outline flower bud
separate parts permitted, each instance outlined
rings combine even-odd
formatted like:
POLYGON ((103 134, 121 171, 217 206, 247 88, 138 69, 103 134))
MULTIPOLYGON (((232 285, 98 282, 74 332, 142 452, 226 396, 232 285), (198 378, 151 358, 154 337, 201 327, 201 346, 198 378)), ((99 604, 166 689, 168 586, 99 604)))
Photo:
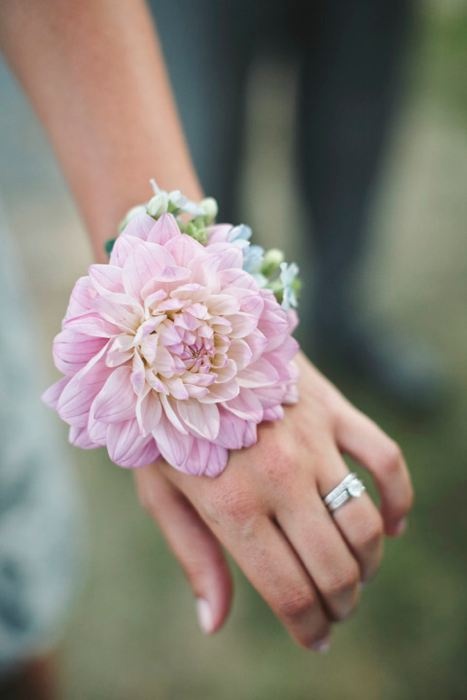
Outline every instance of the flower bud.
POLYGON ((210 222, 214 220, 217 216, 218 212, 218 208, 217 201, 211 197, 207 197, 200 202, 200 206, 204 214, 210 222))
POLYGON ((275 248, 268 250, 265 254, 261 269, 261 270, 266 276, 270 276, 276 272, 279 268, 281 264, 284 260, 284 255, 282 251, 278 249, 275 248))
POLYGON ((154 218, 157 218, 168 211, 169 198, 166 192, 161 190, 155 195, 150 199, 146 206, 146 210, 148 214, 154 218))

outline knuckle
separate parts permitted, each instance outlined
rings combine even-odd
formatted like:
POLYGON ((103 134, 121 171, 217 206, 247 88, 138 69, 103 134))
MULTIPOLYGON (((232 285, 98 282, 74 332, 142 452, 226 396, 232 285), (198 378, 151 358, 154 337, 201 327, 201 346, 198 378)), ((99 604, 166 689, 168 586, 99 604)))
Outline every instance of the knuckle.
POLYGON ((327 595, 331 598, 353 595, 360 579, 360 573, 357 563, 353 564, 349 564, 344 568, 339 570, 335 569, 327 582, 326 589, 327 595))
POLYGON ((316 604, 316 599, 311 590, 299 590, 294 593, 290 593, 278 602, 277 607, 279 613, 281 617, 290 622, 294 622, 310 612, 316 604))
POLYGON ((270 454, 268 459, 264 460, 263 469, 270 485, 276 486, 282 490, 284 488, 284 484, 289 482, 294 473, 297 462, 292 450, 289 446, 284 445, 280 445, 270 454))
POLYGON ((226 522, 231 525, 240 526, 245 526, 255 520, 260 511, 260 507, 254 494, 246 490, 238 490, 234 492, 229 491, 218 494, 212 499, 207 507, 207 515, 210 521, 218 522, 226 522))

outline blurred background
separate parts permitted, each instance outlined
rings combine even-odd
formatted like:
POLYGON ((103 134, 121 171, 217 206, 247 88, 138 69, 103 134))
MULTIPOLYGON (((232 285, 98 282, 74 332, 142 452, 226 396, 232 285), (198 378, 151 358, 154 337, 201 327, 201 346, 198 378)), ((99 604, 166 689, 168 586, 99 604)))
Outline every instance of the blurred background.
MULTIPOLYGON (((412 700, 443 697, 455 700, 467 697, 465 662, 467 626, 465 531, 467 512, 463 499, 467 484, 467 321, 467 248, 467 3, 461 0, 422 1, 415 5, 403 67, 400 97, 372 208, 362 273, 362 311, 431 348, 443 372, 442 391, 430 412, 410 410, 355 373, 338 379, 348 396, 402 445, 412 472, 417 498, 406 536, 400 541, 388 541, 384 566, 376 579, 365 589, 357 616, 335 631, 331 653, 322 658, 296 647, 232 562, 236 598, 225 630, 208 639, 198 629, 192 595, 178 566, 156 528, 138 506, 130 473, 112 466, 102 451, 88 452, 67 448, 64 458, 73 462, 82 507, 83 537, 87 547, 78 595, 58 658, 63 697, 69 700, 237 699, 308 698, 359 700, 412 700)), ((44 387, 57 376, 50 355, 50 342, 58 329, 72 285, 91 261, 90 247, 44 135, 5 65, 0 63, 0 187, 9 223, 23 261, 45 367, 44 387)), ((238 218, 250 222, 261 241, 284 248, 288 259, 301 258, 304 281, 302 304, 305 318, 312 296, 316 254, 303 244, 311 216, 299 199, 293 164, 295 121, 294 107, 298 90, 296 58, 286 49, 274 52, 269 48, 256 56, 247 75, 245 137, 240 168, 242 185, 235 205, 238 218)), ((313 320, 304 322, 303 341, 313 324, 313 320)), ((59 427, 61 441, 66 442, 65 426, 59 427)))

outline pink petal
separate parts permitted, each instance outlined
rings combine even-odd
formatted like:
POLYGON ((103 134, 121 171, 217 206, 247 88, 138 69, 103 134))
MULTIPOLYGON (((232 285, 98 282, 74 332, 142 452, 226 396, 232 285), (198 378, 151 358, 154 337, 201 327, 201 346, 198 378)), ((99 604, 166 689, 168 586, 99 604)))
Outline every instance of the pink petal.
POLYGON ((170 394, 176 399, 184 400, 189 398, 188 392, 182 380, 178 377, 170 379, 166 379, 165 383, 168 389, 170 394))
POLYGON ((138 397, 136 408, 136 415, 141 433, 145 435, 151 434, 161 419, 162 411, 160 400, 157 394, 151 390, 143 397, 138 397))
POLYGON ((180 468, 190 456, 194 439, 190 434, 181 434, 163 415, 158 425, 154 427, 152 433, 156 441, 159 450, 168 463, 176 468, 180 468))
POLYGON ((68 307, 65 315, 65 319, 84 314, 90 311, 92 308, 96 293, 88 276, 83 276, 77 280, 72 291, 68 307))
POLYGON ((280 379, 279 374, 271 362, 268 362, 264 357, 256 362, 245 367, 237 376, 238 382, 241 387, 253 388, 256 387, 273 385, 280 379))
POLYGON ((69 327, 65 327, 55 338, 53 344, 53 356, 55 365, 59 371, 68 376, 72 376, 88 363, 90 359, 100 351, 107 341, 105 338, 90 337, 77 332, 69 327))
POLYGON ((224 269, 219 272, 219 280, 224 292, 226 293, 230 293, 236 289, 240 288, 244 289, 259 290, 258 284, 252 276, 243 270, 237 267, 230 269, 224 269))
POLYGON ((134 419, 119 423, 110 423, 107 430, 107 447, 110 459, 117 464, 123 467, 136 467, 145 466, 155 460, 160 455, 152 436, 142 437, 140 431, 137 421, 134 419))
POLYGON ((86 427, 79 428, 72 426, 69 431, 69 442, 73 445, 82 449, 93 449, 100 446, 100 444, 96 444, 89 435, 86 427))
POLYGON ((228 238, 229 234, 233 227, 231 224, 219 224, 208 227, 208 240, 209 244, 220 242, 228 242, 228 238))
POLYGON ((127 236, 131 236, 139 238, 143 240, 148 240, 150 232, 154 226, 154 219, 146 213, 143 212, 135 214, 129 221, 121 233, 117 240, 119 240, 123 237, 127 236))
POLYGON ((80 316, 71 318, 64 321, 63 329, 70 329, 83 335, 99 338, 110 338, 120 333, 121 329, 116 325, 102 318, 96 313, 91 312, 80 316))
POLYGON ((249 345, 244 340, 240 339, 234 339, 231 343, 228 351, 228 355, 235 363, 238 371, 240 371, 252 361, 253 354, 251 349, 249 345))
POLYGON ((165 247, 172 255, 175 260, 177 265, 184 267, 190 267, 193 260, 200 255, 205 255, 205 247, 191 237, 185 234, 181 234, 180 236, 174 237, 168 241, 165 247))
POLYGON ((132 367, 130 377, 132 387, 135 393, 139 396, 143 393, 145 386, 145 366, 138 351, 136 351, 133 356, 132 367))
POLYGON ((281 405, 277 405, 276 407, 270 408, 264 410, 263 420, 268 421, 273 421, 282 419, 284 415, 284 411, 281 405))
POLYGON ((65 387, 68 383, 70 381, 68 377, 63 377, 52 385, 41 394, 41 400, 49 407, 55 410, 57 409, 58 402, 62 392, 65 387))
POLYGON ((234 398, 239 394, 240 388, 236 378, 233 379, 224 383, 212 385, 205 394, 201 394, 198 398, 202 403, 217 403, 229 401, 234 398))
POLYGON ((239 312, 228 316, 228 320, 232 326, 232 330, 230 334, 232 338, 241 338, 248 335, 258 327, 258 319, 248 314, 239 312))
POLYGON ((177 409, 178 409, 177 402, 172 399, 164 394, 160 394, 160 398, 163 409, 166 417, 172 424, 179 433, 184 434, 188 433, 183 423, 180 419, 177 409))
POLYGON ((136 397, 131 384, 131 368, 128 366, 122 366, 113 370, 103 386, 95 398, 92 406, 95 419, 107 423, 113 423, 125 421, 135 417, 136 397))
POLYGON ((214 478, 220 474, 224 470, 227 465, 228 457, 228 453, 226 449, 219 445, 211 443, 205 440, 195 439, 193 445, 190 455, 183 465, 183 470, 187 473, 195 475, 202 475, 214 478))
POLYGON ((216 269, 220 271, 221 270, 236 268, 242 268, 243 262, 243 253, 239 247, 227 242, 228 243, 216 243, 210 244, 208 248, 209 257, 216 260, 216 269))
MULTIPOLYGON (((216 443, 227 449, 240 449, 246 446, 246 441, 248 441, 248 426, 249 422, 221 408, 220 411, 221 417, 220 428, 216 443)), ((252 424, 256 431, 256 423, 252 424)))
POLYGON ((191 432, 198 436, 212 441, 216 439, 219 431, 220 419, 218 407, 214 404, 207 404, 201 403, 196 400, 189 399, 177 401, 177 410, 180 417, 191 432))
POLYGON ((124 265, 123 270, 123 279, 125 290, 129 295, 135 299, 140 298, 140 292, 147 282, 162 271, 167 266, 174 266, 175 262, 173 258, 164 247, 155 243, 141 243, 133 248, 124 265))
POLYGON ((175 219, 172 214, 166 214, 162 215, 150 229, 147 240, 164 246, 170 239, 178 238, 182 235, 179 229, 175 219))
POLYGON ((97 291, 119 292, 123 291, 122 276, 122 271, 120 267, 108 263, 106 264, 93 264, 89 266, 88 273, 90 278, 97 291))
POLYGON ((93 407, 91 406, 88 419, 87 427, 87 431, 90 439, 95 443, 101 446, 106 445, 107 437, 107 429, 109 424, 104 422, 98 421, 94 418, 93 411, 93 407))
POLYGON ((233 314, 239 311, 239 301, 234 296, 226 294, 214 294, 209 296, 208 300, 207 300, 209 311, 212 315, 224 315, 233 314))
POLYGON ((252 390, 243 388, 237 397, 223 404, 224 407, 235 415, 247 421, 253 421, 257 423, 261 422, 263 415, 263 409, 260 401, 252 390))
POLYGON ((87 366, 78 372, 68 383, 65 387, 59 399, 57 406, 57 410, 60 417, 69 424, 78 427, 84 427, 87 423, 89 410, 94 399, 103 386, 112 370, 108 368, 100 362, 90 367, 87 366))
POLYGON ((190 280, 191 276, 191 272, 188 268, 171 265, 167 265, 158 272, 155 272, 150 279, 142 288, 140 293, 143 300, 162 290, 169 292, 190 280))
POLYGON ((139 240, 132 236, 120 235, 117 238, 112 250, 109 261, 112 264, 123 268, 128 258, 131 254, 139 240))

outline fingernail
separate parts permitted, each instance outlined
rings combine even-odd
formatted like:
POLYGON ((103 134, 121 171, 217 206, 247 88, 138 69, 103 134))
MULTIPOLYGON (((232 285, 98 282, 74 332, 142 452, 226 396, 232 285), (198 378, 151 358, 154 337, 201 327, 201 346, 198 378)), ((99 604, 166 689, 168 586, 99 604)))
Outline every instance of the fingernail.
POLYGON ((326 637, 314 643, 311 648, 315 651, 319 653, 326 653, 329 651, 330 647, 330 637, 326 637))
POLYGON ((206 599, 202 598, 197 598, 196 601, 197 615, 199 624, 202 631, 206 634, 210 634, 213 630, 214 624, 213 616, 210 604, 206 599))
POLYGON ((408 519, 404 518, 395 526, 394 531, 393 531, 395 536, 399 536, 403 534, 407 528, 407 520, 408 519))

